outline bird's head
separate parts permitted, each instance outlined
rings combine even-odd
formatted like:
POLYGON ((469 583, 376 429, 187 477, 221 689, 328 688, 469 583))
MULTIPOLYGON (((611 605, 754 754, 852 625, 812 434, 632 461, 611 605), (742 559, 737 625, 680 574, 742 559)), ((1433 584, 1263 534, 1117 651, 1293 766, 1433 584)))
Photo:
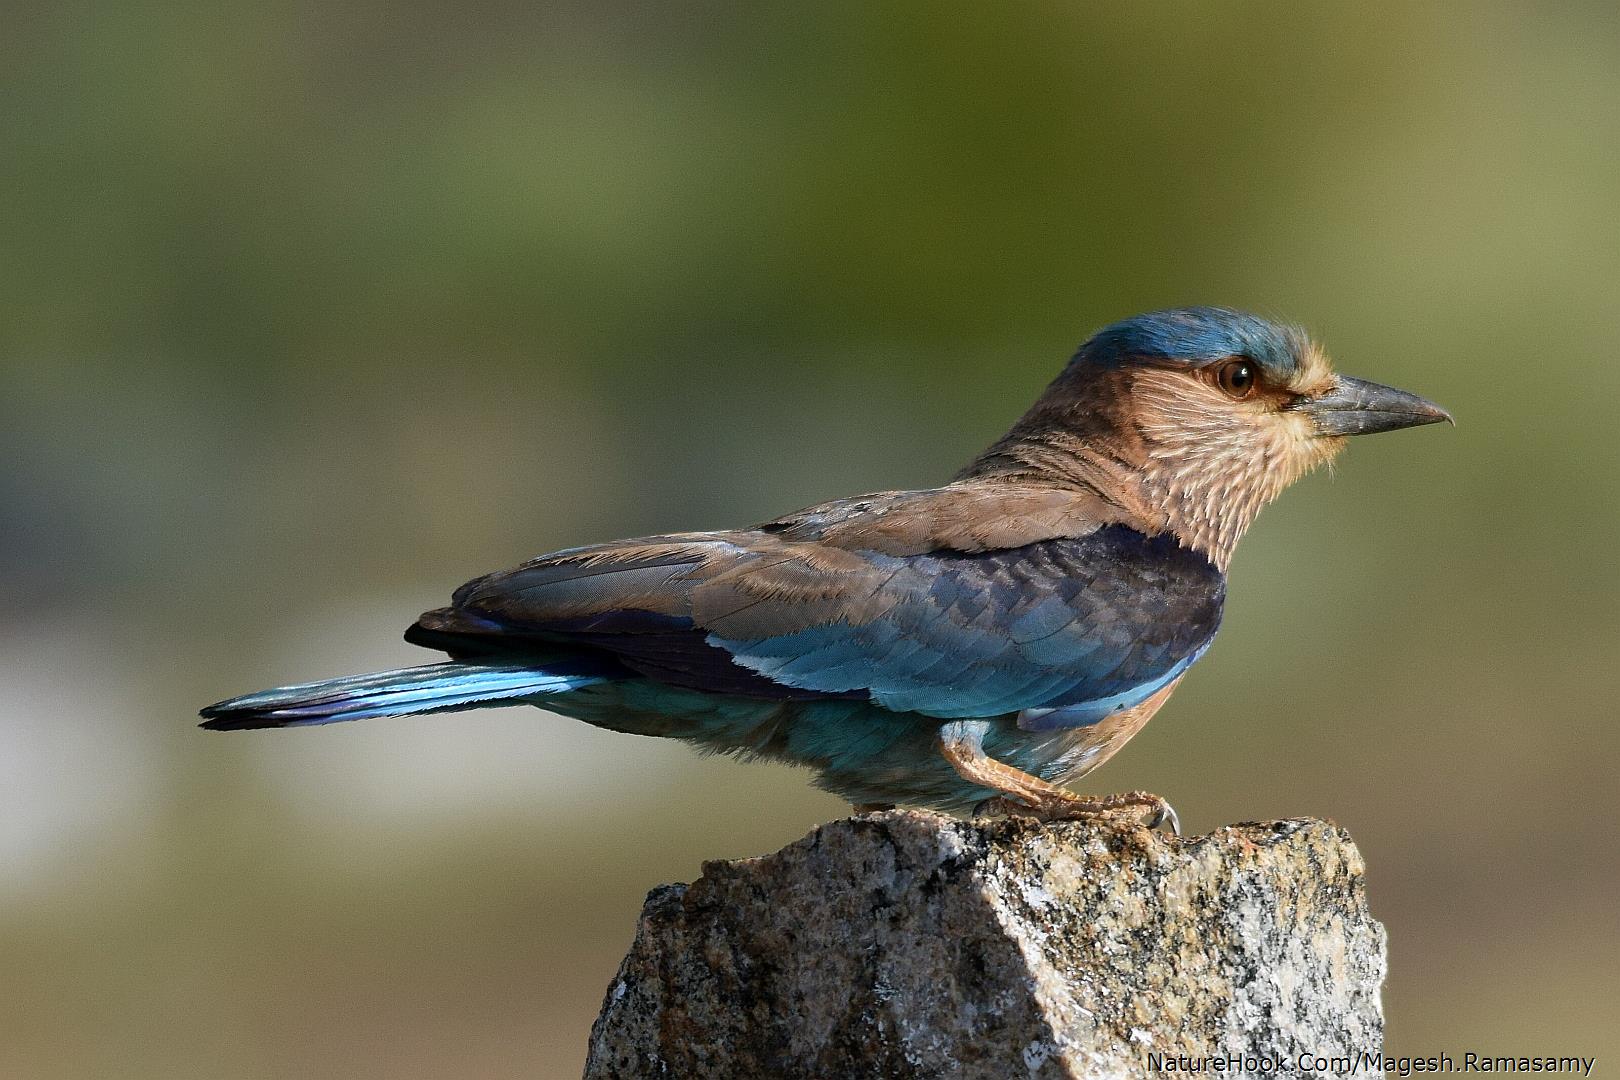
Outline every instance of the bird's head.
POLYGON ((1168 530, 1221 565, 1262 506, 1295 480, 1340 452, 1346 437, 1451 420, 1441 407, 1402 390, 1336 374, 1324 352, 1301 330, 1228 309, 1201 307, 1143 314, 1106 327, 1089 339, 1020 424, 970 470, 1042 472, 1090 487, 1156 529, 1168 530))

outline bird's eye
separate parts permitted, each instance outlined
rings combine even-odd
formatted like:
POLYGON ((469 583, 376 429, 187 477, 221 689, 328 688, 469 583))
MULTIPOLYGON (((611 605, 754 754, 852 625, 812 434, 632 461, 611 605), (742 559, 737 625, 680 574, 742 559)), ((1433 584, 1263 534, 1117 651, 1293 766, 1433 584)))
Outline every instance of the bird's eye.
POLYGON ((1230 396, 1239 400, 1249 397, 1257 385, 1257 373, 1253 363, 1246 360, 1233 360, 1223 364, 1216 371, 1216 381, 1220 388, 1230 396))

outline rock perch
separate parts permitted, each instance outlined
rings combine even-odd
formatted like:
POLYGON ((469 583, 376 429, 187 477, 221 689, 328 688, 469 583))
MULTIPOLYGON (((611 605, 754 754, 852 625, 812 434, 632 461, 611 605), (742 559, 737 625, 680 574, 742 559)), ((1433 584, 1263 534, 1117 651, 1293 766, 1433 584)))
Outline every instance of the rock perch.
POLYGON ((971 822, 911 811, 888 811, 832 822, 771 856, 707 864, 699 881, 654 889, 592 1033, 585 1077, 900 1077, 1157 1077, 1211 1056, 1252 1058, 1231 1073, 1289 1073, 1301 1054, 1323 1056, 1381 1050, 1385 934, 1366 908, 1363 860, 1345 832, 1330 824, 1306 819, 1231 826, 1202 837, 1176 839, 1133 827, 1011 819, 971 822))

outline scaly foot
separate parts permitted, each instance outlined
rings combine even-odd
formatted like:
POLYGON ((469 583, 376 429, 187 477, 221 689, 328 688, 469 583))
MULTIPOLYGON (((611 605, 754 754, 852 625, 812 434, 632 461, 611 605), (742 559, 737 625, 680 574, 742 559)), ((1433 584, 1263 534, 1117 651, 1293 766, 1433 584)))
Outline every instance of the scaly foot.
POLYGON ((1179 818, 1165 799, 1147 792, 1132 792, 1090 797, 1081 796, 988 756, 983 749, 983 738, 990 724, 982 720, 957 720, 942 725, 939 736, 940 751, 961 777, 975 784, 1003 793, 977 805, 974 816, 989 813, 1034 817, 1044 821, 1106 818, 1154 827, 1168 823, 1171 832, 1179 835, 1179 818))
POLYGON ((994 814, 1031 817, 1044 821, 1112 819, 1145 825, 1150 830, 1166 824, 1171 835, 1180 835, 1179 817, 1172 806, 1160 796, 1145 792, 1130 792, 1091 797, 1078 796, 1068 793, 1041 792, 1038 796, 1021 798, 998 796, 981 802, 975 809, 975 816, 994 814))

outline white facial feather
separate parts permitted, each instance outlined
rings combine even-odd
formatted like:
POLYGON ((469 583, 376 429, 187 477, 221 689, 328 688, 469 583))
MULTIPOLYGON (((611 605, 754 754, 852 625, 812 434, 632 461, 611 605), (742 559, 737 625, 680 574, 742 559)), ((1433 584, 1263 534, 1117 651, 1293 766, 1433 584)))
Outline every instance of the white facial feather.
MULTIPOLYGON (((1334 457, 1344 440, 1317 436, 1307 415, 1279 409, 1276 401, 1262 393, 1240 402, 1186 371, 1144 369, 1132 378, 1133 413, 1147 452, 1141 487, 1145 501, 1163 516, 1163 525, 1187 546, 1200 551, 1224 569, 1237 542, 1265 504, 1305 473, 1334 457)), ((1325 362, 1315 351, 1294 382, 1311 387, 1332 378, 1325 362)))

